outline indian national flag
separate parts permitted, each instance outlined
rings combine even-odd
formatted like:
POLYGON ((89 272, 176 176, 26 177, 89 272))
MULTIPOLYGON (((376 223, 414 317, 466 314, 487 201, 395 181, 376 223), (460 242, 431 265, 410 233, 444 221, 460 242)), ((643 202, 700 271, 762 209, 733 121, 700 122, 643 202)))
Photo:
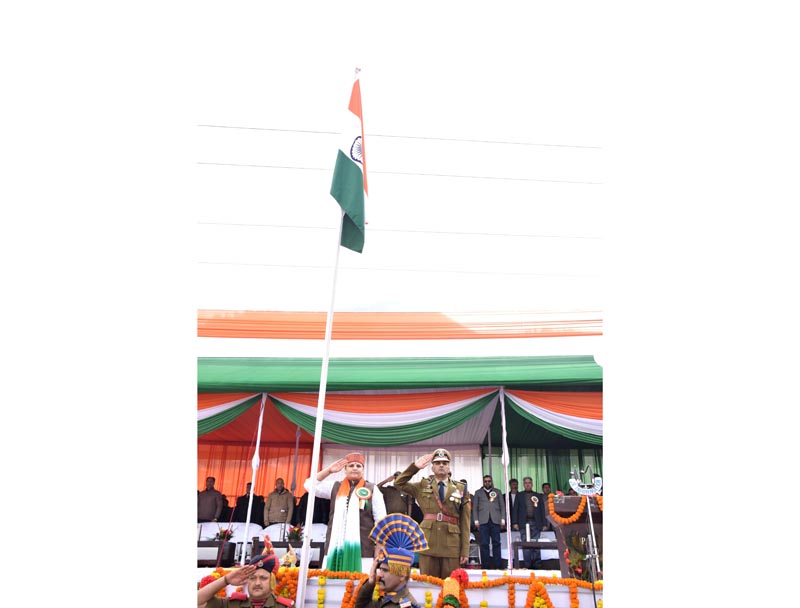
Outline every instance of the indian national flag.
POLYGON ((341 207, 344 213, 342 222, 341 245, 354 251, 361 253, 364 245, 365 225, 365 205, 368 193, 365 155, 364 151, 363 122, 359 75, 360 70, 357 69, 349 103, 348 121, 337 156, 330 193, 341 207))

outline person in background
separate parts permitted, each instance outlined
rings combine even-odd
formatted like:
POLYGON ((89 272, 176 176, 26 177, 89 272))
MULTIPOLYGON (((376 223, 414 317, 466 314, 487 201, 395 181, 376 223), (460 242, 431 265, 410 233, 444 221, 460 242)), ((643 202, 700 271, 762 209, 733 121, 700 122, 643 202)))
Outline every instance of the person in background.
MULTIPOLYGON (((527 476, 523 478, 523 490, 517 498, 517 512, 514 518, 518 523, 522 541, 531 540, 537 540, 547 521, 545 514, 545 504, 546 498, 532 489, 533 483, 531 477, 527 476), (528 538, 528 531, 531 537, 528 538)), ((540 550, 525 548, 523 552, 523 567, 533 569, 540 558, 540 550)))
POLYGON ((419 527, 423 530, 429 549, 419 554, 420 573, 444 579, 461 566, 467 564, 469 559, 469 532, 471 516, 471 506, 469 496, 463 483, 450 480, 450 454, 446 449, 440 448, 431 453, 424 455, 413 462, 395 479, 394 485, 400 490, 413 496, 419 505, 424 515, 419 527), (431 463, 432 475, 412 483, 410 478, 431 463))
POLYGON ((389 481, 393 481, 401 473, 398 471, 391 476, 376 485, 382 492, 387 509, 387 513, 404 513, 408 515, 418 523, 421 523, 424 516, 419 506, 413 496, 400 491, 394 487, 394 482, 391 486, 386 485, 389 481))
POLYGON ((221 516, 224 504, 222 493, 215 489, 215 477, 206 477, 206 489, 198 493, 198 505, 197 510, 198 522, 217 522, 221 516))
MULTIPOLYGON (((549 496, 552 492, 550 482, 543 482, 541 486, 541 493, 543 496, 545 501, 549 500, 549 496)), ((551 530, 552 528, 549 520, 545 519, 545 524, 542 530, 551 530)))
MULTIPOLYGON (((328 526, 322 569, 338 572, 369 572, 376 554, 377 549, 369 539, 370 532, 377 521, 386 516, 386 508, 383 498, 383 494, 375 489, 375 485, 363 478, 365 458, 361 453, 350 453, 317 473, 316 477, 315 496, 331 500, 330 522, 328 526), (325 479, 331 474, 345 469, 345 480, 332 482, 325 479)), ((306 491, 311 492, 311 477, 304 481, 306 491)))
MULTIPOLYGON (((252 483, 247 482, 245 494, 237 498, 233 514, 232 522, 247 522, 248 507, 250 502, 251 489, 252 483)), ((253 495, 250 521, 257 524, 262 525, 261 519, 263 515, 265 503, 263 495, 253 495)))
MULTIPOLYGON (((314 503, 314 509, 312 517, 312 523, 321 523, 326 525, 329 523, 330 505, 331 501, 326 499, 319 498, 315 498, 314 503)), ((309 492, 304 492, 297 504, 293 514, 291 523, 293 526, 300 525, 305 526, 309 497, 309 492)))
POLYGON ((294 508, 294 497, 292 493, 286 489, 282 478, 277 478, 275 484, 275 489, 268 496, 265 503, 263 511, 263 525, 266 527, 273 524, 284 524, 284 531, 280 538, 283 540, 285 535, 285 528, 289 528, 294 508))
POLYGON ((483 475, 483 487, 477 490, 474 495, 474 501, 473 520, 480 534, 480 543, 481 565, 487 569, 501 569, 502 565, 500 531, 506 528, 505 502, 502 498, 502 494, 493 484, 492 475, 483 475))
POLYGON ((513 478, 509 482, 508 502, 509 514, 509 520, 512 530, 519 530, 519 527, 514 527, 517 523, 515 520, 516 514, 515 507, 515 503, 518 493, 518 487, 519 483, 517 479, 513 478))
POLYGON ((413 499, 410 495, 400 491, 394 485, 388 486, 387 483, 396 479, 399 475, 401 471, 396 471, 393 475, 378 483, 377 486, 383 495, 387 513, 402 513, 410 516, 412 511, 411 506, 413 499))

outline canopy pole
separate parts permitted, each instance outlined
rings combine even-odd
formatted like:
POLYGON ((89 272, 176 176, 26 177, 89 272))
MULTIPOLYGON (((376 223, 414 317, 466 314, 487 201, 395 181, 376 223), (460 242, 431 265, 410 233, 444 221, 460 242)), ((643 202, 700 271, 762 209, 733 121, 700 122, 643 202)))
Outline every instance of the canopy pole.
POLYGON ((488 473, 484 471, 483 475, 492 475, 492 447, 491 426, 491 422, 490 420, 489 429, 487 434, 488 444, 488 473))
POLYGON ((297 470, 298 462, 299 442, 301 434, 300 426, 296 426, 296 438, 292 480, 290 490, 294 498, 296 487, 297 470))
POLYGON ((303 546, 300 558, 300 566, 295 604, 299 608, 303 607, 307 580, 308 566, 310 559, 310 543, 313 520, 317 475, 320 470, 319 462, 327 379, 328 371, 330 343, 331 339, 340 246, 344 213, 342 208, 336 242, 336 251, 332 282, 331 298, 326 320, 324 353, 322 364, 316 416, 310 482, 310 486, 305 522, 303 540, 303 546))
POLYGON ((267 394, 265 391, 262 396, 255 449, 251 462, 252 470, 251 482, 245 526, 243 546, 240 557, 240 565, 244 565, 246 556, 248 534, 255 488, 256 474, 260 464, 260 458, 259 453, 261 432, 267 394))

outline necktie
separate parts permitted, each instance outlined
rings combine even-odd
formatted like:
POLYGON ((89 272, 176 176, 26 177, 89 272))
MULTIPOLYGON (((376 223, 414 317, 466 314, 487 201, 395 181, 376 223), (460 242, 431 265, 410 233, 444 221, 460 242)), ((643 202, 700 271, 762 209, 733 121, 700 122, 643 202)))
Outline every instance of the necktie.
POLYGON ((444 482, 440 481, 439 484, 439 496, 441 501, 444 502, 445 498, 444 489, 444 482))

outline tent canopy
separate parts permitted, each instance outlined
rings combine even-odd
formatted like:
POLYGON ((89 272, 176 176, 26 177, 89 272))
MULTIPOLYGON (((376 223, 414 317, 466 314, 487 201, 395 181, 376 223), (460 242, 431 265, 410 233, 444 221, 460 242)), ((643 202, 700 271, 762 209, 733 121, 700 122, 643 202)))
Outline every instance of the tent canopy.
MULTIPOLYGON (((602 371, 591 356, 330 359, 322 436, 328 442, 366 446, 475 444, 488 443, 487 432, 491 429, 492 445, 500 445, 500 402, 505 400, 509 446, 566 447, 595 447, 602 444, 602 371)), ((198 441, 220 443, 253 441, 262 397, 266 395, 262 441, 293 445, 300 427, 300 444, 312 444, 321 367, 321 359, 281 358, 200 358, 198 366, 198 441)))

